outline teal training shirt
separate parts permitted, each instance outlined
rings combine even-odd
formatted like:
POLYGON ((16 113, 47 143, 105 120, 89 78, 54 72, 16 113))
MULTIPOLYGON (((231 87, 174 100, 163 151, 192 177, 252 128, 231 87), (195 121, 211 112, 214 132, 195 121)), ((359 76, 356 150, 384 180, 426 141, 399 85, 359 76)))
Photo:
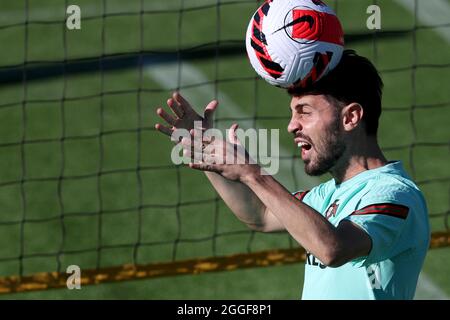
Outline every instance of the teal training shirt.
POLYGON ((345 219, 352 221, 368 233, 372 241, 372 248, 367 256, 356 259, 336 268, 326 267, 315 257, 308 253, 305 265, 305 276, 302 299, 413 299, 419 274, 429 245, 430 235, 426 203, 421 192, 404 170, 400 160, 375 169, 365 171, 340 184, 336 184, 333 179, 316 187, 309 191, 294 193, 296 197, 324 216, 335 226, 345 219))

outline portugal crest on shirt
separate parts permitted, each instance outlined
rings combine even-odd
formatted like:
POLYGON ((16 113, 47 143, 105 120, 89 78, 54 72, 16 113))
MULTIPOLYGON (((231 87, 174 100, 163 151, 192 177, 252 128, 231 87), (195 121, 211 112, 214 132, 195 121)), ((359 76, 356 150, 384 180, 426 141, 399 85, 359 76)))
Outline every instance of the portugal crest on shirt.
POLYGON ((338 205, 339 199, 336 199, 328 208, 325 213, 325 216, 328 221, 331 217, 335 217, 339 204, 338 205))

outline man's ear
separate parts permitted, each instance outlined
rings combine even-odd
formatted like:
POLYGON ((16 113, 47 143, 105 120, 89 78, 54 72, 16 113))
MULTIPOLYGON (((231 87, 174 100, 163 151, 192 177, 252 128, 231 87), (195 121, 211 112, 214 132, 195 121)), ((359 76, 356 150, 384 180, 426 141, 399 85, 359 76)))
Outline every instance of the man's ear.
POLYGON ((345 131, 351 131, 362 124, 363 110, 362 106, 358 103, 350 103, 342 108, 341 113, 342 124, 345 131))

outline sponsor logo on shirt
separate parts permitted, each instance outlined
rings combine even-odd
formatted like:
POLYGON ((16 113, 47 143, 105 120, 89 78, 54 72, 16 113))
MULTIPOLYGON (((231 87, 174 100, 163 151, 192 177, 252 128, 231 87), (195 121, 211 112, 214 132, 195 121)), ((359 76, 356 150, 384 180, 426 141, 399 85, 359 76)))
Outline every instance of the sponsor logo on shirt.
POLYGON ((336 199, 328 208, 325 213, 325 216, 328 221, 331 217, 335 217, 336 214, 339 206, 338 201, 339 203, 339 199, 336 199))
POLYGON ((373 289, 381 289, 381 272, 380 267, 376 264, 375 264, 368 266, 366 269, 368 277, 369 287, 373 289))
POLYGON ((321 263, 315 256, 308 252, 306 252, 306 263, 307 265, 318 266, 322 269, 328 268, 327 267, 327 266, 321 263))

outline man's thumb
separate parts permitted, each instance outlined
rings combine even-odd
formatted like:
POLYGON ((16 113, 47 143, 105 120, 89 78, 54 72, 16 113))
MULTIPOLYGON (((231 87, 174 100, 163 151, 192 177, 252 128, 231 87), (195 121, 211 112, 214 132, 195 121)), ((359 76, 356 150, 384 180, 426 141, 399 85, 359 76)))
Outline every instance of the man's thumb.
POLYGON ((213 123, 213 115, 215 111, 218 106, 218 102, 217 100, 213 100, 205 107, 204 114, 204 118, 208 126, 208 127, 212 127, 213 123))
POLYGON ((238 128, 238 124, 234 123, 230 128, 228 132, 228 138, 230 142, 236 144, 240 145, 240 142, 237 137, 236 131, 238 128))

